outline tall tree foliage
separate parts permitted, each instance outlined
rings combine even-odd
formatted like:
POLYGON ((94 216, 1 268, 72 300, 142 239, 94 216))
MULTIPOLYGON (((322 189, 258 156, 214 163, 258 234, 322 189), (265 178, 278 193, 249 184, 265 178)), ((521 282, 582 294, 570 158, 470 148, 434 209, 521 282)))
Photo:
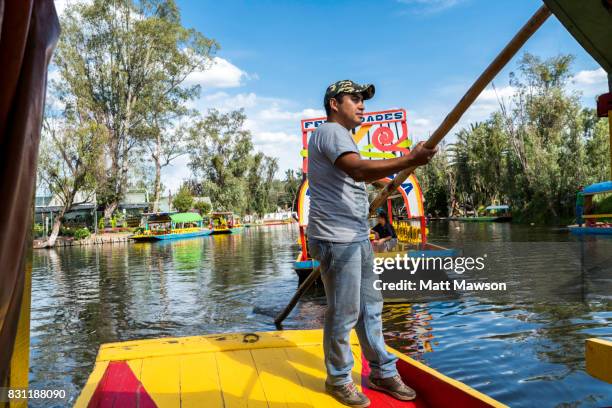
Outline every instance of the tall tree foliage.
POLYGON ((45 186, 61 207, 55 217, 50 236, 41 246, 53 247, 61 228, 64 216, 73 205, 89 201, 95 189, 97 179, 103 173, 101 165, 107 132, 94 121, 89 120, 87 115, 82 115, 76 106, 68 105, 63 112, 52 116, 48 114, 44 121, 38 166, 39 187, 45 186))
POLYGON ((93 0, 93 2, 76 4, 68 8, 62 21, 62 34, 54 58, 60 79, 57 84, 63 95, 62 99, 76 99, 82 111, 99 126, 103 126, 108 134, 107 153, 107 170, 98 187, 98 196, 105 205, 105 217, 110 217, 124 195, 128 175, 130 154, 145 140, 154 140, 154 145, 164 144, 164 128, 169 112, 180 112, 183 103, 197 94, 198 88, 182 86, 187 76, 194 71, 205 69, 217 47, 216 43, 194 30, 184 28, 181 24, 179 11, 173 0, 93 0))
POLYGON ((242 110, 223 113, 213 109, 209 111, 207 116, 190 129, 189 155, 190 159, 189 165, 194 177, 188 183, 194 194, 209 196, 216 210, 233 211, 238 213, 261 214, 276 209, 277 197, 272 197, 274 190, 274 176, 278 169, 278 160, 267 156, 263 153, 254 153, 251 133, 244 128, 246 117, 242 110))
POLYGON ((251 159, 251 152, 253 148, 250 132, 243 128, 246 117, 243 111, 235 111, 228 113, 222 113, 216 110, 210 110, 207 116, 192 129, 189 153, 190 160, 189 165, 194 174, 195 178, 201 180, 203 190, 210 198, 217 210, 244 212, 247 205, 246 182, 245 177, 248 173, 251 159))
POLYGON ((427 210, 440 212, 449 207, 454 214, 467 209, 479 209, 493 202, 511 204, 517 217, 525 221, 558 222, 572 219, 576 192, 580 186, 607 179, 609 175, 609 150, 606 123, 596 117, 594 109, 585 109, 580 106, 579 94, 569 91, 572 56, 562 55, 544 60, 526 53, 519 62, 518 73, 510 75, 510 83, 516 91, 507 104, 500 102, 500 109, 484 122, 473 124, 456 134, 456 140, 448 149, 448 155, 443 154, 419 172, 424 181, 436 187, 432 193, 426 188, 427 210), (446 202, 439 198, 443 195, 439 190, 443 188, 441 171, 447 172, 446 202))
POLYGON ((245 210, 246 214, 262 214, 276 209, 277 201, 276 197, 272 197, 274 176, 278 168, 278 159, 269 157, 259 151, 251 158, 247 180, 247 188, 249 198, 245 210))

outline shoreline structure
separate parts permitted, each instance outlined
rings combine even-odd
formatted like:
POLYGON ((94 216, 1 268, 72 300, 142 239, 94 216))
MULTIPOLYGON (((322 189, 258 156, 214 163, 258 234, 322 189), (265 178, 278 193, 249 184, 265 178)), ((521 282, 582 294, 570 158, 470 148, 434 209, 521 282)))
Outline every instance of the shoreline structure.
POLYGON ((94 245, 127 243, 129 241, 129 237, 133 234, 130 232, 119 232, 117 233, 111 233, 93 234, 89 237, 81 240, 76 240, 72 238, 58 237, 54 247, 44 247, 40 245, 46 241, 41 239, 35 239, 33 242, 33 249, 49 249, 61 247, 94 245))

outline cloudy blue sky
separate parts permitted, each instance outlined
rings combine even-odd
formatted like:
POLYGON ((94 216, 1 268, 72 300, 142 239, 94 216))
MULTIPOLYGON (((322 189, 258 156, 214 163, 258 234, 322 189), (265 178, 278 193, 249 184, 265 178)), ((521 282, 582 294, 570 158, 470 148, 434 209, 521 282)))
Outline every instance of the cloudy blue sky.
MULTIPOLYGON (((189 81, 201 84, 203 92, 194 105, 204 113, 211 107, 226 111, 239 108, 245 109, 256 149, 279 158, 279 177, 285 169, 300 167, 300 119, 323 115, 322 98, 328 83, 345 78, 376 84, 376 97, 367 103, 366 110, 378 110, 401 107, 408 111, 409 131, 413 139, 424 140, 436 127, 481 72, 516 32, 543 3, 539 0, 399 0, 365 1, 245 1, 177 0, 185 26, 192 27, 218 41, 221 47, 210 70, 193 74, 189 81)), ((607 92, 607 80, 604 72, 552 16, 523 49, 544 58, 567 52, 575 56, 573 88, 582 91, 583 104, 594 107, 595 94, 607 92)), ((508 85, 508 73, 516 68, 516 57, 494 81, 495 89, 489 87, 464 117, 460 125, 484 119, 498 106, 498 98, 507 98, 513 91, 508 85)), ((188 158, 181 158, 163 172, 163 183, 174 191, 189 174, 186 164, 188 158)))

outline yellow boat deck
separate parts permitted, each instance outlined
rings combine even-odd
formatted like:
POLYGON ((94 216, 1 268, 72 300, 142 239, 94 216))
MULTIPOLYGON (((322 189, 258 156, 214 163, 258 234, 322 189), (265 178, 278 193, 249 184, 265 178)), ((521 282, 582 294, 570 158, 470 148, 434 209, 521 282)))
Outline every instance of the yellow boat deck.
MULTIPOLYGON (((321 330, 230 334, 145 340, 101 345, 94 368, 76 403, 75 407, 123 407, 128 406, 155 407, 343 407, 324 392, 325 372, 323 357, 321 330)), ((448 378, 391 349, 420 376, 433 377, 432 387, 438 382, 458 392, 466 401, 466 407, 488 406, 502 407, 503 405, 461 383, 448 378)), ((383 405, 374 405, 375 400, 392 400, 387 396, 368 389, 369 397, 374 401, 371 406, 408 407, 446 406, 442 403, 434 403, 442 388, 428 390, 416 388, 422 393, 416 402, 388 402, 383 405), (434 396, 432 401, 425 400, 430 393, 434 396)), ((369 371, 366 361, 364 367, 357 339, 353 332, 351 340, 355 363, 352 374, 356 384, 365 391, 362 380, 369 371)))

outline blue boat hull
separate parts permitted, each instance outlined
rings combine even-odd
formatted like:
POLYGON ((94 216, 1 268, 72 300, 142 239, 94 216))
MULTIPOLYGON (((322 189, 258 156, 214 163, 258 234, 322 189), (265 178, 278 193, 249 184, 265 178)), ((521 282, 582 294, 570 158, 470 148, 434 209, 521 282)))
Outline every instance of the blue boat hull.
MULTIPOLYGON (((294 261, 294 269, 298 275, 299 283, 300 284, 308 277, 315 267, 319 267, 319 262, 312 259, 302 261, 294 261)), ((320 278, 314 283, 320 284, 320 278)))
POLYGON ((201 231, 185 233, 181 233, 160 235, 141 236, 135 237, 131 237, 136 241, 144 242, 151 241, 172 240, 190 238, 210 235, 212 231, 208 230, 201 231))
POLYGON ((612 227, 586 227, 570 226, 568 228, 571 233, 575 235, 612 235, 612 227))

